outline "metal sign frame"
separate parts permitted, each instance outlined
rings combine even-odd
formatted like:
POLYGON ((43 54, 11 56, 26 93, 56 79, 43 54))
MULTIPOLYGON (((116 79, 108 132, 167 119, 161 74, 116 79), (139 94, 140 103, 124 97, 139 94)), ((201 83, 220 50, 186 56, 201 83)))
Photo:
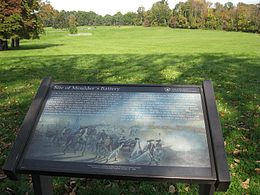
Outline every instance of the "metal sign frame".
POLYGON ((51 187, 50 176, 64 176, 102 178, 115 179, 145 180, 162 181, 169 180, 174 182, 195 183, 200 184, 200 194, 207 193, 211 194, 215 191, 225 191, 228 189, 230 182, 230 177, 224 147, 224 142, 219 118, 216 105, 212 83, 211 81, 203 81, 202 86, 192 85, 135 85, 87 84, 76 84, 74 85, 103 86, 112 86, 125 87, 126 92, 128 88, 136 88, 144 90, 150 90, 155 91, 164 87, 170 87, 176 89, 184 89, 191 90, 195 88, 199 90, 202 97, 202 104, 206 126, 207 138, 209 151, 211 162, 211 176, 203 177, 198 176, 203 170, 195 167, 187 168, 158 167, 148 166, 141 166, 141 169, 134 171, 128 171, 129 166, 119 165, 123 168, 126 167, 126 169, 122 169, 118 171, 110 171, 114 165, 107 165, 112 167, 106 170, 92 169, 89 163, 65 162, 34 161, 28 164, 22 162, 25 149, 30 139, 31 135, 34 130, 45 104, 49 93, 52 89, 54 85, 66 86, 67 84, 52 83, 51 78, 44 78, 34 99, 27 113, 10 153, 3 167, 5 174, 12 179, 17 180, 19 174, 32 174, 33 176, 35 192, 36 191, 43 194, 47 184, 49 192, 51 187))

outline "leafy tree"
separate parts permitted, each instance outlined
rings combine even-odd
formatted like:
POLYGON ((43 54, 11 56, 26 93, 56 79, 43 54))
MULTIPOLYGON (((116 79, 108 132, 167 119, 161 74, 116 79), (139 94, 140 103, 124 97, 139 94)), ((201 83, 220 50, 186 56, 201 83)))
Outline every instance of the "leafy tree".
POLYGON ((12 46, 19 47, 20 39, 31 39, 39 38, 39 34, 43 31, 43 27, 37 13, 39 9, 40 5, 38 0, 2 0, 0 3, 0 50, 8 49, 8 44, 7 40, 10 39, 12 40, 12 46))
POLYGON ((175 16, 172 16, 169 22, 169 26, 173 28, 188 28, 188 22, 187 18, 182 15, 177 16, 179 17, 175 16))
POLYGON ((86 12, 82 11, 78 11, 75 15, 77 19, 78 24, 79 26, 83 26, 87 25, 88 20, 86 12))
POLYGON ((234 8, 234 6, 232 2, 228 2, 224 4, 224 8, 228 9, 229 10, 234 8))
POLYGON ((258 3, 255 8, 254 11, 255 19, 255 23, 257 30, 258 33, 260 33, 260 3, 258 3))
POLYGON ((132 12, 129 12, 124 15, 123 16, 123 24, 126 25, 137 25, 138 23, 138 15, 136 13, 132 12))
POLYGON ((154 3, 151 9, 151 17, 152 21, 151 24, 157 26, 167 26, 171 16, 171 9, 170 9, 167 1, 164 0, 154 3))
POLYGON ((97 14, 95 12, 91 11, 87 12, 86 13, 87 21, 87 25, 93 26, 91 25, 96 25, 96 20, 97 14))
POLYGON ((103 25, 104 22, 104 18, 100 15, 96 15, 95 20, 95 25, 103 25))
POLYGON ((66 11, 62 10, 63 11, 59 12, 55 18, 53 26, 54 28, 58 28, 62 29, 67 28, 69 27, 68 23, 67 18, 68 17, 66 11))
POLYGON ((68 18, 68 20, 69 30, 70 34, 77 34, 78 30, 77 29, 77 24, 76 17, 74 15, 70 15, 68 18))
POLYGON ((119 25, 117 26, 123 25, 123 16, 121 12, 117 12, 113 17, 113 25, 119 25))
POLYGON ((254 11, 256 7, 257 6, 253 5, 242 3, 238 3, 236 10, 236 17, 235 21, 236 25, 236 30, 239 31, 252 32, 256 32, 258 31, 257 26, 257 18, 254 11))
POLYGON ((4 50, 8 49, 8 39, 16 37, 18 37, 18 34, 21 30, 23 26, 22 25, 22 21, 20 5, 21 2, 16 0, 3 0, 5 1, 1 1, 0 6, 0 50, 4 50))
POLYGON ((55 18, 56 18, 58 14, 59 14, 57 10, 54 9, 50 3, 46 3, 42 2, 40 5, 39 14, 39 16, 42 22, 45 27, 49 27, 53 26, 55 18))
POLYGON ((137 21, 136 25, 142 25, 144 21, 145 17, 145 8, 143 7, 139 7, 137 10, 137 21))
POLYGON ((214 9, 210 8, 208 8, 207 17, 206 15, 205 22, 205 28, 210 29, 217 29, 217 19, 215 15, 214 14, 214 9))
POLYGON ((71 14, 75 15, 75 16, 77 19, 78 25, 83 26, 91 26, 100 25, 104 24, 104 18, 101 16, 92 11, 87 12, 83 11, 77 11, 79 12, 71 13, 71 14))
POLYGON ((189 13, 188 20, 190 28, 203 28, 205 23, 205 19, 207 15, 207 5, 205 0, 189 0, 187 1, 189 9, 189 13))
POLYGON ((181 2, 177 4, 173 10, 173 17, 171 19, 169 26, 175 28, 173 27, 182 28, 190 28, 189 21, 188 23, 188 18, 190 18, 191 11, 190 4, 187 2, 181 2))
POLYGON ((104 16, 103 19, 103 23, 105 26, 109 26, 113 25, 113 16, 110 15, 108 14, 104 16))
POLYGON ((148 27, 150 27, 152 24, 152 15, 150 10, 149 10, 145 13, 143 26, 148 27))
POLYGON ((39 1, 37 0, 22 0, 21 7, 22 11, 21 13, 23 21, 23 27, 21 31, 20 32, 20 37, 26 39, 30 39, 30 38, 34 39, 39 38, 39 34, 43 32, 43 26, 39 17, 38 14, 40 6, 39 1))

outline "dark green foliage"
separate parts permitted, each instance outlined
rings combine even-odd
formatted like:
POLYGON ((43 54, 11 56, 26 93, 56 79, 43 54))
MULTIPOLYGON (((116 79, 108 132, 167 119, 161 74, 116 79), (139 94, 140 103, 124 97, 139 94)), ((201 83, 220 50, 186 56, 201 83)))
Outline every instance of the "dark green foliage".
POLYGON ((142 25, 144 23, 145 13, 145 8, 143 7, 139 7, 137 10, 137 15, 138 13, 136 25, 142 25))
POLYGON ((108 26, 112 25, 113 20, 113 16, 107 14, 107 16, 106 14, 103 18, 103 25, 108 26))
MULTIPOLYGON (((0 2, 0 42, 4 41, 6 46, 6 42, 9 38, 16 41, 12 41, 12 46, 19 46, 19 39, 31 39, 39 38, 39 34, 43 31, 43 27, 36 13, 39 8, 39 2, 36 0, 4 0, 0 2)), ((8 48, 0 43, 0 51, 8 48)))
POLYGON ((123 16, 123 24, 126 25, 137 25, 138 23, 138 17, 137 13, 131 12, 129 12, 124 15, 123 16))
POLYGON ((21 13, 22 12, 19 6, 20 6, 20 1, 14 0, 6 0, 0 2, 0 50, 4 50, 8 49, 8 44, 7 40, 11 38, 17 37, 19 36, 19 32, 22 30, 23 26, 23 22, 22 18, 21 13))
POLYGON ((54 21, 53 26, 55 28, 64 29, 62 28, 67 28, 69 27, 68 20, 68 14, 70 14, 65 11, 63 9, 62 11, 58 13, 54 21))
POLYGON ((154 3, 150 11, 149 17, 151 17, 151 25, 156 26, 168 26, 168 24, 171 14, 171 10, 168 5, 167 1, 163 0, 155 3, 154 3))
POLYGON ((181 2, 176 5, 173 11, 173 16, 170 21, 169 26, 175 28, 197 28, 218 29, 230 31, 258 32, 259 34, 260 30, 259 24, 260 22, 260 5, 249 4, 239 3, 236 7, 230 2, 225 3, 224 5, 217 3, 213 6, 209 3, 204 0, 189 0, 186 2, 181 2))
POLYGON ((77 32, 77 27, 74 25, 70 26, 69 27, 69 33, 72 34, 77 34, 78 30, 77 32))
POLYGON ((39 38, 39 34, 43 32, 43 27, 39 18, 37 14, 38 11, 40 6, 38 0, 20 0, 22 1, 21 6, 21 13, 22 17, 23 25, 22 29, 18 34, 19 37, 25 39, 34 39, 39 38))
POLYGON ((114 25, 118 25, 119 26, 124 24, 123 21, 124 23, 123 18, 123 16, 121 12, 117 12, 113 17, 112 24, 114 25))
POLYGON ((53 8, 51 4, 49 3, 42 2, 40 5, 39 14, 38 14, 42 22, 45 27, 49 27, 54 26, 55 19, 57 16, 59 12, 53 8))
POLYGON ((85 26, 100 25, 102 24, 102 18, 103 20, 102 16, 99 15, 92 11, 87 12, 83 11, 79 11, 74 14, 76 16, 78 24, 81 26, 85 26))
POLYGON ((77 24, 76 17, 74 15, 70 15, 68 19, 69 30, 70 34, 77 34, 78 30, 77 32, 77 24))
POLYGON ((155 26, 168 26, 174 28, 205 29, 217 29, 231 31, 260 32, 260 4, 252 4, 238 3, 236 7, 232 2, 228 2, 223 5, 220 3, 215 3, 215 5, 204 0, 189 0, 185 2, 179 2, 172 11, 170 8, 166 0, 162 0, 153 4, 150 10, 145 11, 144 7, 139 7, 136 12, 129 12, 125 14, 118 12, 113 15, 109 15, 101 16, 92 11, 87 12, 83 11, 64 11, 59 12, 56 10, 49 4, 42 3, 40 13, 41 18, 45 26, 51 26, 55 28, 61 28, 59 29, 69 28, 68 18, 71 14, 75 16, 79 26, 100 26, 102 25, 107 26, 138 25, 142 25, 146 27, 155 26))

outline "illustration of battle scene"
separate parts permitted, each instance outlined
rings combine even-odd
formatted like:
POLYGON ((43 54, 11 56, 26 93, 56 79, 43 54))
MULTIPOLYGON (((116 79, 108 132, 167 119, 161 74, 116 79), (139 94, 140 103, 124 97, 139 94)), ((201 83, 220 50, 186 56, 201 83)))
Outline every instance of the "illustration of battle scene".
POLYGON ((210 167, 210 162, 204 123, 198 122, 184 122, 180 121, 159 123, 150 122, 144 123, 138 123, 133 121, 127 122, 119 122, 115 123, 107 120, 99 121, 81 116, 43 115, 39 122, 25 158, 32 159, 38 159, 56 161, 71 161, 95 163, 108 164, 125 164, 140 165, 163 166, 206 167, 210 167))

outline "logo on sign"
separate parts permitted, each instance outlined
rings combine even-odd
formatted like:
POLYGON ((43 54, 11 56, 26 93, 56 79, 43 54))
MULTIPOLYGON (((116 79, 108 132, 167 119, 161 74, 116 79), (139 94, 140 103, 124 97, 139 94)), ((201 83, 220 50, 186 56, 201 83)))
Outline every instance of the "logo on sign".
POLYGON ((167 87, 164 88, 165 92, 170 92, 171 90, 171 88, 167 87))

